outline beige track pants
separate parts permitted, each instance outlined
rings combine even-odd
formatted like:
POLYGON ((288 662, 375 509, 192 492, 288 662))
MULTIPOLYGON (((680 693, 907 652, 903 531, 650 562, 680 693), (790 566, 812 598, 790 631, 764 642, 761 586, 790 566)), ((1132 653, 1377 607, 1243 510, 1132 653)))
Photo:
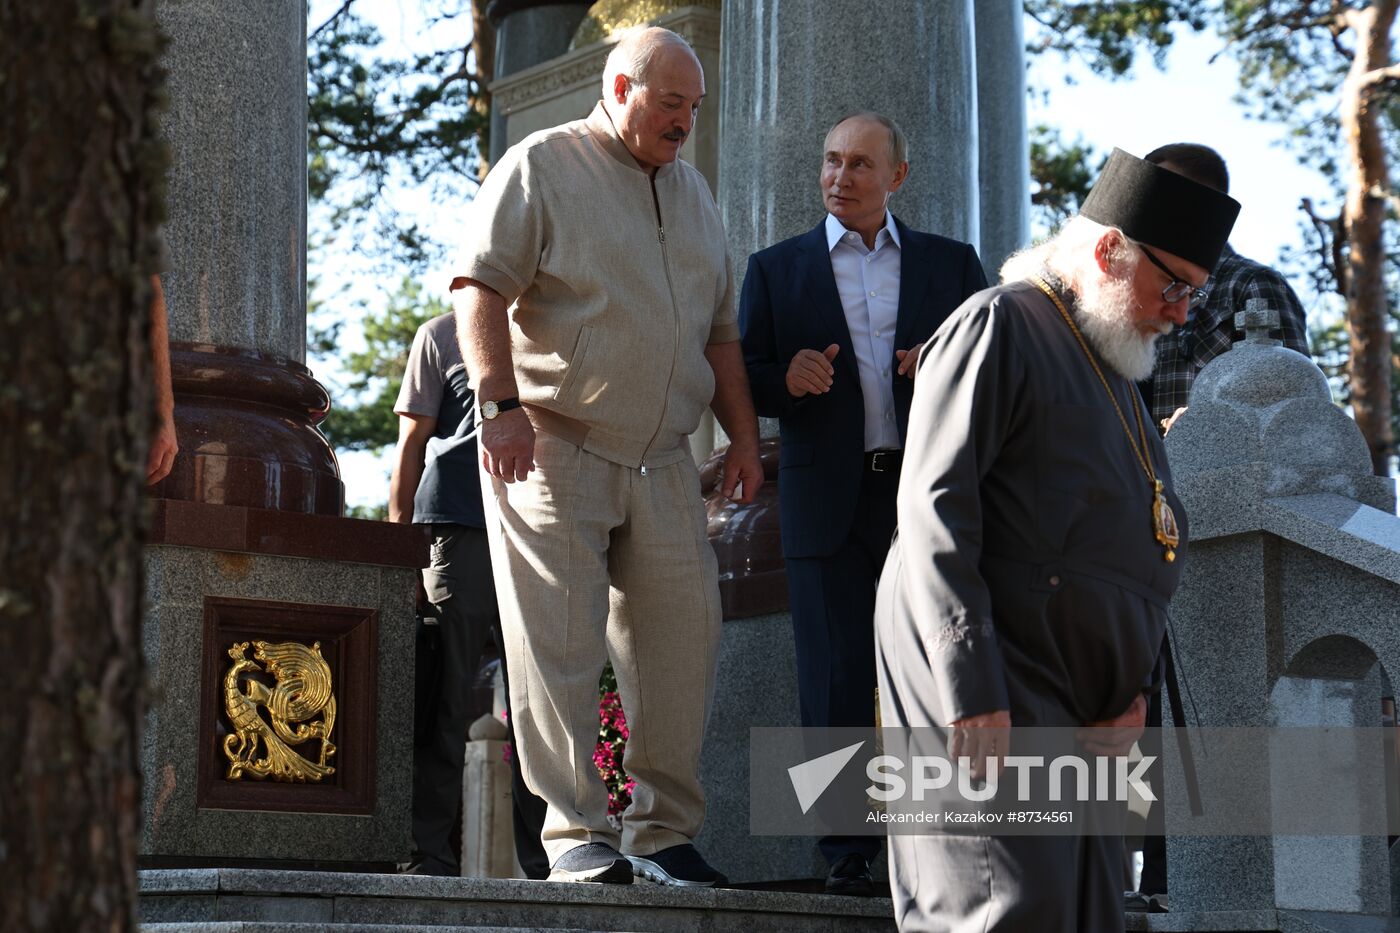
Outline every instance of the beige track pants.
POLYGON ((705 535, 705 515, 696 468, 689 458, 642 473, 605 460, 542 431, 536 433, 535 469, 526 481, 508 484, 492 478, 486 496, 492 556, 511 686, 511 714, 525 782, 549 805, 541 838, 551 863, 579 843, 605 842, 630 854, 644 855, 694 839, 704 820, 704 799, 697 769, 713 687, 721 620, 716 559, 705 535), (599 727, 597 684, 610 653, 630 731, 623 765, 636 784, 620 837, 607 823, 607 792, 592 760, 599 727))

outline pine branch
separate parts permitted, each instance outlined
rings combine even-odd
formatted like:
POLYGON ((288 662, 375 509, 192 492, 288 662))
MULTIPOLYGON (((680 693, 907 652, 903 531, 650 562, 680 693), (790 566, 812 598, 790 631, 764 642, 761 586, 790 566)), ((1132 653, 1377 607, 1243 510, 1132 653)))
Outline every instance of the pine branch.
POLYGON ((1349 285, 1345 258, 1346 238, 1340 214, 1330 219, 1318 214, 1310 198, 1303 198, 1300 203, 1301 208, 1307 216, 1317 232, 1319 240, 1318 255, 1322 266, 1329 271, 1337 285, 1337 292, 1345 296, 1349 285))
POLYGON ((342 17, 348 13, 349 9, 356 0, 343 0, 341 5, 334 14, 333 14, 319 26, 309 34, 308 41, 314 40, 323 32, 333 27, 342 17))

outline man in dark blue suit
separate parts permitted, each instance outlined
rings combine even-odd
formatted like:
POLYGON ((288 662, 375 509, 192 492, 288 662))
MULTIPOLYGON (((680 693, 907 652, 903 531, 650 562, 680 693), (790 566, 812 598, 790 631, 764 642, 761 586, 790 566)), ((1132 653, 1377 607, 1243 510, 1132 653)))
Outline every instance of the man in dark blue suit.
MULTIPOLYGON (((825 138, 820 188, 828 215, 813 230, 751 255, 741 297, 740 320, 745 360, 758 414, 780 419, 780 519, 796 645, 802 724, 808 727, 873 725, 876 707, 873 614, 877 582, 896 523, 896 494, 918 350, 956 306, 988 284, 973 246, 910 229, 888 212, 887 202, 909 174, 903 131, 888 117, 863 111, 838 121, 825 138)), ((818 845, 831 867, 825 890, 845 894, 873 894, 869 864, 880 849, 880 837, 827 836, 818 845)))

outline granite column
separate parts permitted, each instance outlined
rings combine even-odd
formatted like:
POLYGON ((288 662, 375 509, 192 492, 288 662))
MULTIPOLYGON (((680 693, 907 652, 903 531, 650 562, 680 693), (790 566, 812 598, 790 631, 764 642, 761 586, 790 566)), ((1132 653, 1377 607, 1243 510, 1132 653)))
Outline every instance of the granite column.
POLYGON ((156 490, 158 498, 332 515, 340 515, 344 494, 334 455, 314 426, 329 409, 329 397, 306 368, 306 8, 299 0, 230 4, 214 0, 172 0, 159 5, 159 21, 171 40, 165 56, 171 103, 163 128, 171 150, 167 235, 173 262, 162 278, 168 309, 180 451, 171 474, 156 490))
POLYGON ((995 282, 1001 264, 1007 256, 1029 244, 1029 156, 1026 108, 1026 84, 1022 0, 978 0, 976 7, 976 50, 979 144, 980 220, 979 254, 990 282, 995 282))
POLYGON ((956 0, 932 4, 911 0, 891 0, 878 6, 844 0, 815 4, 779 4, 755 0, 732 0, 724 5, 721 202, 732 258, 741 274, 748 254, 809 229, 824 215, 818 189, 822 142, 828 129, 840 116, 854 110, 877 110, 897 120, 908 137, 911 174, 890 207, 909 226, 977 244, 980 219, 978 187, 978 131, 973 2, 956 0))

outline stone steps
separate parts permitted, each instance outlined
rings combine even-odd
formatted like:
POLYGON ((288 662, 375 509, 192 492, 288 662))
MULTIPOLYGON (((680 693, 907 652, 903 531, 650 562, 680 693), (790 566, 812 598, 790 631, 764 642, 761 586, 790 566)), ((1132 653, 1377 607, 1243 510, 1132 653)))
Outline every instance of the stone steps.
POLYGON ((419 925, 289 923, 250 921, 187 922, 141 924, 140 933, 321 933, 326 930, 335 933, 589 933, 591 931, 550 929, 534 927, 427 926, 419 925))
POLYGON ((648 933, 834 933, 895 930, 891 901, 763 891, 665 888, 641 882, 630 886, 561 884, 535 881, 243 869, 144 870, 140 874, 140 918, 147 933, 347 933, 429 931, 433 933, 508 931, 624 931, 648 933))

